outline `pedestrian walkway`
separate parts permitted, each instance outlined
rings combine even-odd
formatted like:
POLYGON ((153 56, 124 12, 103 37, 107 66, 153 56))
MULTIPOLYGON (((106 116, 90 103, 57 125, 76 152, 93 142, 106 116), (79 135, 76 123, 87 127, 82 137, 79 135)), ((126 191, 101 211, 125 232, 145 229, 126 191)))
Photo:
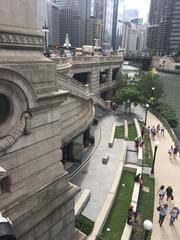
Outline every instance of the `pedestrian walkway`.
MULTIPOLYGON (((153 140, 151 138, 152 150, 155 147, 154 142, 157 141, 159 141, 156 157, 155 167, 154 171, 155 177, 155 196, 154 211, 153 224, 152 235, 151 240, 176 240, 180 239, 180 217, 177 222, 176 220, 173 227, 169 225, 170 216, 168 212, 163 224, 161 228, 158 223, 159 217, 159 213, 157 210, 159 199, 157 192, 158 192, 160 186, 163 185, 167 186, 171 185, 173 189, 174 193, 174 200, 169 205, 169 211, 173 205, 177 205, 180 209, 180 190, 179 186, 180 180, 180 159, 178 156, 177 160, 169 160, 168 151, 171 145, 175 146, 167 130, 165 128, 165 132, 164 136, 155 137, 155 141, 153 140)), ((159 123, 162 127, 162 123, 152 114, 148 110, 147 121, 147 126, 154 126, 156 127, 159 123)), ((133 110, 141 119, 144 119, 145 113, 141 107, 139 107, 133 110)))
POLYGON ((111 134, 112 124, 116 121, 118 125, 123 124, 123 121, 116 117, 111 115, 104 118, 99 122, 101 130, 101 140, 98 145, 96 150, 91 157, 89 162, 85 168, 77 175, 73 178, 72 178, 71 182, 81 187, 82 192, 86 188, 90 189, 91 193, 90 199, 82 214, 94 221, 96 220, 99 214, 108 194, 116 174, 117 169, 119 165, 119 158, 123 144, 123 140, 116 139, 114 142, 113 148, 108 148, 108 144, 111 134), (106 154, 109 154, 109 160, 107 164, 102 164, 102 158, 106 156, 106 154))

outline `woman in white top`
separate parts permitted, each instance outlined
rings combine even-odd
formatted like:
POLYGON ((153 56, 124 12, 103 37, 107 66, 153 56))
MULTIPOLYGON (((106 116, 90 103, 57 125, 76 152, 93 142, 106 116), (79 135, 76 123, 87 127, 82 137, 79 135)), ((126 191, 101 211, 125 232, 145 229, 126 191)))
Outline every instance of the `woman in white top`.
POLYGON ((166 193, 165 186, 163 185, 159 188, 158 192, 159 196, 159 203, 160 205, 163 204, 163 200, 166 193))

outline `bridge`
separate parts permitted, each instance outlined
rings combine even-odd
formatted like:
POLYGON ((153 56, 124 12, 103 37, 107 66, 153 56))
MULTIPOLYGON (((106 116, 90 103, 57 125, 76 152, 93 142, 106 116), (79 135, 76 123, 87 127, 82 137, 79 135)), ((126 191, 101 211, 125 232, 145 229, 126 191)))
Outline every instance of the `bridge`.
POLYGON ((128 61, 134 63, 136 63, 141 66, 142 70, 148 70, 150 68, 152 60, 152 57, 148 56, 140 56, 130 55, 128 54, 124 56, 124 61, 128 61))

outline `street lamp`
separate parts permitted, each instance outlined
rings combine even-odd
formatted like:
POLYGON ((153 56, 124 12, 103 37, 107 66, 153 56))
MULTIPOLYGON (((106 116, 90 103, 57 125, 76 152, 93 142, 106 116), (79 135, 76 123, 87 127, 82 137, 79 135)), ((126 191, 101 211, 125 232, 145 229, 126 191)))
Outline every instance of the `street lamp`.
POLYGON ((151 174, 154 174, 154 168, 156 156, 157 149, 159 144, 159 141, 155 141, 155 146, 154 151, 153 162, 151 170, 151 174))
POLYGON ((145 118, 145 125, 146 127, 147 119, 147 113, 149 108, 149 104, 146 104, 145 107, 146 107, 145 118))
POLYGON ((149 234, 149 233, 152 229, 152 222, 149 220, 145 220, 143 224, 145 232, 144 233, 144 240, 147 240, 147 238, 149 234))
POLYGON ((44 51, 46 58, 47 56, 47 34, 49 31, 49 30, 46 24, 46 22, 45 20, 45 24, 42 28, 42 32, 43 31, 45 35, 44 38, 44 51))
POLYGON ((155 99, 154 95, 155 87, 152 87, 152 104, 154 104, 154 99, 155 99))

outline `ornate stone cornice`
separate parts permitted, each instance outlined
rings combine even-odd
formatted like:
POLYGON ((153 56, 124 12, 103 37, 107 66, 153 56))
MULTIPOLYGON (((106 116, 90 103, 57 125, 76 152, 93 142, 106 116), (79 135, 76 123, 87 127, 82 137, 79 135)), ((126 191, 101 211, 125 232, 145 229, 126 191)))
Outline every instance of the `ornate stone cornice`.
POLYGON ((10 32, 0 31, 0 48, 8 48, 13 49, 22 48, 39 49, 37 48, 42 49, 43 47, 43 36, 39 35, 35 35, 19 33, 10 32))

